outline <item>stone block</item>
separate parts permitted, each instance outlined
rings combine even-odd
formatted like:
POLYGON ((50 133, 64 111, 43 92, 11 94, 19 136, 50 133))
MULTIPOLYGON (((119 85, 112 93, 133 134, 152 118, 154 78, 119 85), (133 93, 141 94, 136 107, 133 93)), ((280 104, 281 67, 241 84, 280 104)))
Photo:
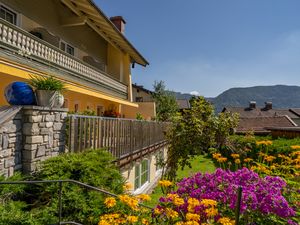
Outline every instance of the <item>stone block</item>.
POLYGON ((9 143, 8 148, 12 148, 15 149, 16 145, 15 143, 9 143))
POLYGON ((37 150, 37 146, 39 145, 35 144, 25 144, 24 147, 25 150, 31 150, 29 151, 33 150, 37 150))
POLYGON ((48 135, 44 135, 43 138, 44 138, 44 142, 49 142, 49 136, 48 135))
POLYGON ((14 172, 15 168, 14 170, 14 167, 9 167, 8 170, 8 177, 13 176, 14 172))
POLYGON ((54 122, 55 120, 55 115, 45 115, 44 117, 46 122, 54 122))
POLYGON ((32 123, 42 122, 43 117, 41 116, 43 115, 33 115, 35 116, 28 117, 28 121, 32 123))
POLYGON ((43 136, 26 136, 26 143, 29 144, 36 144, 43 143, 43 136))
POLYGON ((40 134, 44 135, 49 134, 49 131, 50 133, 52 129, 46 128, 41 128, 40 130, 40 134))
POLYGON ((43 145, 41 146, 39 146, 37 152, 36 153, 36 157, 40 157, 45 156, 46 151, 46 147, 43 145))
POLYGON ((55 122, 60 122, 61 121, 61 117, 60 113, 55 113, 55 122))
POLYGON ((24 123, 23 126, 23 134, 26 135, 35 135, 39 134, 40 130, 38 123, 24 123))
POLYGON ((12 150, 10 149, 3 149, 5 150, 1 150, 0 153, 0 158, 3 158, 1 159, 6 158, 7 158, 11 156, 12 154, 12 150))
POLYGON ((61 113, 61 120, 65 120, 68 115, 65 111, 64 113, 61 113))
POLYGON ((34 172, 37 168, 37 163, 33 163, 25 162, 23 164, 23 170, 25 173, 29 173, 34 172))
POLYGON ((46 123, 44 122, 40 123, 39 122, 39 127, 42 128, 46 128, 46 123))
POLYGON ((8 134, 9 138, 12 138, 17 136, 17 133, 10 133, 8 134))
POLYGON ((28 150, 23 150, 22 152, 22 156, 24 161, 33 161, 31 160, 35 159, 36 154, 37 150, 30 150, 32 151, 28 150))
POLYGON ((8 148, 9 140, 9 138, 7 134, 3 134, 2 137, 2 148, 4 149, 8 148))
POLYGON ((53 130, 56 131, 63 129, 64 125, 63 123, 55 123, 53 126, 53 130))
POLYGON ((46 127, 48 128, 53 127, 53 122, 46 122, 46 127))
POLYGON ((15 143, 17 141, 16 137, 11 137, 13 138, 8 138, 8 143, 10 144, 11 143, 15 143))
POLYGON ((6 168, 13 167, 15 164, 14 158, 6 158, 8 159, 4 159, 4 167, 6 168))

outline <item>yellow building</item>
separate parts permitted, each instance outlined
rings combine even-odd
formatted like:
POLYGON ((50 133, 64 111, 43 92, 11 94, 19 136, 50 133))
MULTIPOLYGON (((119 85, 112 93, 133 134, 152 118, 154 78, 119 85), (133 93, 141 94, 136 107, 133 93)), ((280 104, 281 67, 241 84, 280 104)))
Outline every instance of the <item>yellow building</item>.
MULTIPOLYGON (((0 0, 0 81, 0 85, 2 92, 9 83, 16 81, 25 81, 32 75, 53 76, 66 82, 68 90, 64 93, 65 99, 65 107, 72 111, 94 110, 99 115, 109 108, 113 108, 124 117, 132 118, 138 110, 138 105, 132 101, 131 66, 136 63, 145 66, 149 63, 143 57, 124 36, 124 30, 125 22, 122 17, 114 17, 109 19, 91 0, 45 0, 41 2, 36 0, 0 0)), ((3 92, 0 96, 0 105, 7 104, 3 92)))

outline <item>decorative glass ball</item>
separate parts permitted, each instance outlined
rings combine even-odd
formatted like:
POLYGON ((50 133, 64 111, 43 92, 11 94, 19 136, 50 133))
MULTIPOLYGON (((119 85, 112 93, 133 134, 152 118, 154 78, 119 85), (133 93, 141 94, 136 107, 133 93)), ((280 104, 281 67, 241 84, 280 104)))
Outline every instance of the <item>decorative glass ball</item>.
POLYGON ((5 97, 8 103, 12 105, 35 105, 36 102, 34 93, 32 89, 27 83, 23 82, 14 82, 10 84, 5 88, 5 97))

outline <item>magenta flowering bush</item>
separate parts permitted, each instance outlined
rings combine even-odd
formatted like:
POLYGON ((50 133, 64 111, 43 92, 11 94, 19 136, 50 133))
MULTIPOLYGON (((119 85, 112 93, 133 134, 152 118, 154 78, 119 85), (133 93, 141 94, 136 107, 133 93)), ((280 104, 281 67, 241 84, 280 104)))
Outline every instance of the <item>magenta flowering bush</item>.
MULTIPOLYGON (((279 177, 275 177, 267 176, 262 178, 256 173, 246 168, 244 168, 234 172, 227 170, 217 169, 214 173, 208 174, 197 173, 193 177, 185 178, 177 184, 178 188, 175 193, 182 198, 194 198, 199 200, 204 199, 212 199, 218 202, 220 212, 222 216, 233 216, 237 198, 237 190, 240 185, 242 187, 241 218, 244 224, 248 224, 252 223, 259 224, 266 224, 270 223, 275 224, 287 224, 287 221, 296 215, 295 210, 289 206, 288 202, 282 194, 282 190, 286 185, 285 181, 279 177)), ((184 210, 184 206, 181 206, 181 210, 184 210)))

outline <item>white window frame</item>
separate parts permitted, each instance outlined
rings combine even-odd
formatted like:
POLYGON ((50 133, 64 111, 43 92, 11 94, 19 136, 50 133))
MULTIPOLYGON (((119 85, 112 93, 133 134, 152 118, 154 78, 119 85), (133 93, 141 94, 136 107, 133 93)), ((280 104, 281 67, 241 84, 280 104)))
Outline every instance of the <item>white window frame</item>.
POLYGON ((137 194, 143 192, 143 191, 147 186, 149 184, 150 174, 150 160, 146 158, 147 159, 143 159, 139 164, 138 162, 135 166, 134 175, 134 193, 137 194), (147 167, 143 174, 142 168, 143 162, 147 162, 147 167), (142 181, 142 176, 146 173, 147 175, 147 179, 143 184, 142 181), (136 185, 136 180, 138 177, 138 181, 139 183, 137 187, 136 185), (139 171, 137 176, 137 170, 139 171))
POLYGON ((70 55, 75 56, 76 52, 75 49, 76 48, 65 41, 61 40, 60 39, 59 48, 59 49, 70 55), (71 47, 73 50, 73 55, 67 52, 67 47, 71 47), (62 42, 65 46, 65 47, 63 50, 61 47, 62 42))
MULTIPOLYGON (((15 10, 0 2, 0 6, 4 7, 5 8, 15 14, 16 18, 15 19, 15 24, 12 25, 19 26, 20 26, 20 13, 16 12, 15 10)), ((4 19, 6 21, 10 23, 10 22, 4 19)))

